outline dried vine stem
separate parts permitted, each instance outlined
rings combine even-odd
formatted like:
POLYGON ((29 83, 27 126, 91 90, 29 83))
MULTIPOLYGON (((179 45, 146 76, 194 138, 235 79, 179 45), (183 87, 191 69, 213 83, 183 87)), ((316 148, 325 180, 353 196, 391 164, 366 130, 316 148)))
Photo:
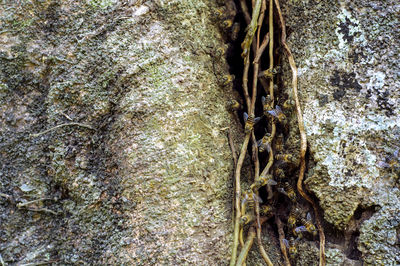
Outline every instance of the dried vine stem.
MULTIPOLYGON (((261 6, 260 14, 258 20, 257 38, 256 41, 257 39, 256 45, 257 43, 257 50, 260 49, 260 36, 261 28, 263 23, 266 7, 266 0, 263 0, 261 6)), ((255 54, 257 54, 256 52, 255 54)))
MULTIPOLYGON (((252 149, 255 173, 254 176, 254 182, 259 179, 260 163, 259 165, 258 150, 257 143, 255 135, 253 130, 252 135, 252 149)), ((255 207, 257 226, 257 237, 258 235, 258 229, 260 229, 260 223, 259 218, 260 220, 259 202, 257 201, 255 201, 255 207)), ((258 190, 256 193, 257 196, 259 196, 258 190)))
MULTIPOLYGON (((241 198, 241 194, 240 173, 245 156, 247 148, 250 138, 250 132, 245 137, 241 150, 237 165, 236 164, 235 177, 235 205, 236 213, 235 217, 234 234, 234 238, 233 249, 231 257, 230 265, 234 265, 236 260, 238 243, 240 242, 243 247, 243 231, 240 227, 240 218, 242 214, 240 207, 241 198)), ((249 114, 251 109, 251 104, 250 97, 248 91, 248 73, 250 64, 249 61, 249 55, 248 53, 244 61, 244 70, 242 79, 243 85, 243 90, 246 102, 247 108, 249 114)))
POLYGON ((243 51, 242 56, 243 57, 248 59, 247 55, 249 54, 249 49, 253 41, 253 38, 258 25, 258 19, 261 7, 261 0, 257 0, 254 5, 251 20, 248 26, 245 38, 242 44, 243 51))
POLYGON ((229 144, 231 149, 232 155, 234 161, 234 165, 237 165, 237 159, 238 161, 236 151, 235 149, 233 140, 232 135, 231 129, 229 127, 227 135, 228 137, 229 144))
POLYGON ((250 133, 248 133, 245 137, 242 146, 240 154, 235 172, 235 210, 236 210, 234 230, 234 241, 232 249, 231 259, 230 264, 231 266, 235 265, 236 262, 237 250, 239 239, 240 219, 241 215, 240 204, 241 199, 240 198, 241 191, 240 176, 241 167, 242 167, 246 152, 248 144, 250 137, 250 133))
MULTIPOLYGON (((246 23, 248 26, 251 22, 251 18, 246 4, 246 0, 242 0, 240 1, 242 12, 243 12, 246 23)), ((253 41, 252 46, 253 53, 255 53, 256 49, 256 43, 254 42, 253 41)))
POLYGON ((296 104, 296 108, 298 120, 298 124, 300 133, 301 140, 300 159, 300 169, 299 176, 297 184, 297 188, 301 196, 307 200, 313 207, 315 214, 315 218, 317 226, 319 231, 320 239, 320 261, 319 265, 322 266, 326 265, 325 252, 325 237, 322 225, 320 219, 317 207, 313 200, 304 192, 302 185, 306 167, 305 158, 307 147, 307 142, 306 135, 304 127, 304 123, 302 115, 301 108, 298 96, 297 81, 297 68, 291 51, 286 42, 286 29, 284 20, 280 9, 279 0, 274 0, 277 8, 279 17, 281 24, 282 30, 282 34, 281 41, 287 55, 292 72, 292 76, 293 96, 296 104))
POLYGON ((251 20, 251 18, 247 7, 246 0, 241 0, 240 2, 242 11, 247 24, 250 24, 251 20))
MULTIPOLYGON (((271 146, 271 150, 269 156, 268 162, 266 166, 263 171, 262 170, 261 176, 265 176, 269 171, 273 164, 274 157, 274 153, 272 148, 271 146)), ((276 126, 274 120, 272 123, 271 136, 271 138, 274 138, 276 134, 276 126)))
POLYGON ((252 245, 255 237, 256 236, 255 231, 253 227, 250 227, 247 239, 245 244, 239 255, 236 265, 237 266, 242 266, 245 261, 245 260, 252 245))
POLYGON ((250 65, 249 60, 249 53, 246 57, 246 58, 244 61, 244 70, 242 80, 243 86, 243 90, 246 103, 247 107, 247 111, 250 116, 251 105, 250 96, 249 97, 248 86, 248 74, 250 65))
MULTIPOLYGON (((259 34, 260 28, 258 28, 257 44, 256 42, 252 42, 252 49, 255 56, 253 63, 257 63, 259 66, 259 60, 263 53, 269 42, 269 33, 266 34, 260 47, 258 47, 259 39, 259 34)), ((242 10, 243 13, 247 24, 249 25, 251 22, 251 20, 245 0, 241 0, 240 2, 242 10)), ((248 96, 248 89, 247 82, 248 70, 247 65, 249 68, 248 60, 249 59, 245 60, 245 64, 244 73, 247 73, 242 76, 247 78, 246 79, 242 81, 246 81, 246 84, 243 82, 244 91, 244 92, 247 104, 246 90, 248 96)), ((260 10, 260 16, 257 25, 261 25, 263 18, 260 21, 260 17, 264 15, 264 10, 260 10)), ((261 82, 264 88, 265 85, 262 79, 261 82)))
MULTIPOLYGON (((234 144, 232 136, 231 130, 229 127, 228 131, 228 135, 227 133, 229 143, 231 150, 234 162, 234 165, 237 166, 237 162, 238 160, 235 147, 234 148, 234 144)), ((232 219, 234 223, 235 221, 235 215, 233 211, 232 215, 232 219)), ((235 204, 235 197, 233 197, 232 202, 232 206, 236 205, 235 204)), ((244 245, 241 242, 242 246, 244 245)), ((235 177, 235 173, 234 171, 234 175, 235 177)), ((234 184, 233 184, 234 186, 236 185, 234 184)))
POLYGON ((27 208, 25 209, 29 211, 40 212, 44 212, 49 213, 53 215, 58 215, 58 213, 54 211, 47 208, 36 208, 38 209, 32 208, 27 208))
MULTIPOLYGON (((258 50, 258 56, 257 54, 257 50, 256 43, 253 42, 252 44, 252 48, 253 52, 256 56, 255 57, 254 62, 258 62, 261 56, 268 45, 269 43, 269 31, 265 36, 263 41, 261 45, 258 50)), ((251 19, 249 14, 247 6, 245 0, 241 0, 240 2, 242 10, 243 13, 247 24, 250 24, 251 19)), ((267 94, 268 92, 268 85, 266 81, 262 79, 260 79, 260 82, 267 94)))
MULTIPOLYGON (((270 38, 269 47, 269 57, 270 63, 269 68, 272 69, 273 69, 274 65, 273 48, 274 50, 274 37, 273 14, 273 0, 270 0, 269 3, 269 34, 270 38)), ((273 88, 274 86, 274 82, 273 78, 270 78, 270 82, 269 91, 272 102, 273 107, 274 105, 274 92, 273 88)))
POLYGON ((66 123, 55 126, 49 129, 43 131, 39 133, 31 134, 30 136, 34 138, 38 137, 52 131, 62 127, 69 126, 78 126, 93 130, 95 130, 94 128, 89 125, 81 123, 73 122, 69 123, 66 123))
MULTIPOLYGON (((261 56, 269 41, 269 32, 266 36, 263 41, 263 47, 260 47, 260 34, 266 8, 266 0, 263 0, 262 2, 260 14, 258 20, 258 26, 256 44, 256 52, 254 53, 256 60, 253 61, 253 84, 252 105, 252 109, 254 113, 257 91, 257 85, 259 69, 260 60, 261 56)), ((266 264, 270 266, 273 265, 262 244, 261 238, 261 234, 260 211, 259 202, 255 201, 255 209, 257 225, 256 229, 257 233, 257 241, 260 252, 266 264)), ((255 181, 259 179, 260 165, 259 163, 257 142, 253 131, 252 137, 253 143, 253 153, 255 165, 255 181)), ((256 192, 257 196, 258 196, 258 191, 256 192)))
MULTIPOLYGON (((244 62, 243 85, 243 89, 246 101, 249 116, 250 115, 254 115, 254 107, 250 99, 248 92, 248 72, 250 63, 249 60, 249 49, 253 42, 253 39, 257 26, 258 19, 261 7, 261 0, 257 0, 253 9, 252 18, 248 27, 245 39, 242 44, 243 51, 242 55, 244 58, 244 62)), ((239 244, 240 224, 239 224, 241 215, 240 204, 241 197, 240 172, 246 152, 247 147, 250 139, 250 133, 247 133, 244 140, 240 154, 235 172, 235 206, 236 212, 234 230, 234 240, 230 263, 231 266, 235 265, 236 261, 238 242, 239 244)), ((253 92, 252 98, 255 97, 253 92)))
MULTIPOLYGON (((260 220, 260 208, 259 203, 257 200, 255 203, 256 222, 257 228, 256 226, 257 237, 257 241, 260 252, 264 260, 268 266, 272 266, 273 265, 262 244, 261 237, 261 224, 262 224, 260 220)), ((259 168, 258 149, 254 133, 254 131, 252 135, 253 141, 253 152, 255 164, 255 179, 256 181, 259 177, 259 168)), ((258 195, 258 191, 257 193, 257 197, 258 195)))
POLYGON ((284 243, 283 239, 285 239, 285 236, 282 223, 279 217, 277 216, 275 216, 275 221, 277 225, 278 229, 279 239, 281 251, 284 257, 285 263, 286 266, 290 266, 290 261, 287 254, 286 247, 284 243))
POLYGON ((242 249, 244 245, 243 234, 243 228, 244 227, 240 228, 239 235, 239 242, 242 249))
MULTIPOLYGON (((243 246, 243 230, 240 229, 240 218, 242 214, 240 207, 241 198, 241 194, 240 173, 242 167, 250 137, 250 132, 245 137, 241 150, 235 172, 235 207, 236 213, 235 217, 234 234, 234 240, 231 257, 230 265, 233 266, 236 262, 237 250, 239 239, 243 246)), ((249 59, 249 55, 248 53, 244 61, 245 67, 244 65, 243 79, 242 77, 244 95, 246 100, 247 110, 250 115, 251 112, 251 104, 250 97, 248 91, 248 87, 247 83, 248 83, 249 59)))
POLYGON ((253 62, 253 63, 257 63, 260 64, 260 59, 262 55, 269 43, 269 31, 264 37, 263 41, 255 54, 256 54, 255 58, 253 62))
MULTIPOLYGON (((270 38, 269 45, 269 57, 270 63, 268 68, 273 69, 274 65, 273 54, 274 44, 274 40, 273 42, 274 35, 273 30, 274 32, 273 23, 273 0, 269 0, 269 40, 270 38)), ((261 176, 263 176, 267 175, 274 162, 274 153, 272 147, 269 156, 268 162, 267 164, 263 171, 262 170, 261 176)), ((269 92, 272 102, 272 106, 276 106, 274 104, 274 82, 273 78, 271 78, 269 84, 269 92)), ((274 139, 276 132, 276 125, 274 119, 273 119, 271 123, 271 139, 274 139)), ((270 185, 267 185, 268 192, 269 196, 267 197, 271 198, 272 196, 272 190, 270 185)))
MULTIPOLYGON (((238 261, 236 265, 240 265, 241 266, 245 264, 245 262, 246 258, 254 240, 255 236, 254 228, 256 225, 254 222, 253 224, 250 228, 248 234, 248 238, 247 236, 245 247, 247 243, 249 246, 245 248, 242 249, 240 254, 239 257, 238 261), (249 244, 248 242, 250 239, 251 243, 249 244)), ((271 213, 269 216, 260 218, 260 225, 261 225, 273 216, 272 215, 271 213)), ((270 262, 271 263, 266 263, 270 266, 274 265, 270 262)), ((266 255, 268 257, 264 251, 265 254, 262 253, 262 256, 266 255)))
MULTIPOLYGON (((269 31, 264 37, 263 41, 257 52, 253 53, 256 55, 254 61, 252 62, 256 63, 257 62, 258 64, 262 55, 269 43, 269 31)), ((267 94, 268 92, 268 85, 266 81, 262 79, 260 79, 260 83, 264 89, 267 94)))
POLYGON ((26 202, 21 203, 17 203, 16 206, 19 208, 21 208, 34 203, 41 202, 45 200, 52 200, 52 198, 39 198, 41 199, 37 199, 26 202))

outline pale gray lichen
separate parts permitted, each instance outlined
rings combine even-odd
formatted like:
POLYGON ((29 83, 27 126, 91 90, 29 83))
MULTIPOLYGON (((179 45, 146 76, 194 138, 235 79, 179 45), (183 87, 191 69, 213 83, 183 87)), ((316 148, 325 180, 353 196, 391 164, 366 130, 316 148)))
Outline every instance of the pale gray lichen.
MULTIPOLYGON (((344 1, 337 3, 326 1, 319 1, 311 5, 308 1, 288 1, 283 6, 287 24, 292 29, 288 40, 299 68, 299 84, 306 130, 312 161, 305 183, 308 189, 316 195, 324 212, 324 218, 345 234, 350 222, 355 219, 354 212, 362 212, 369 207, 374 207, 376 212, 371 218, 367 217, 361 221, 360 237, 356 239, 361 255, 360 259, 367 264, 378 262, 385 264, 396 264, 399 248, 388 239, 377 235, 393 236, 394 229, 383 224, 393 219, 387 213, 394 214, 399 207, 397 190, 398 182, 398 174, 395 169, 380 167, 381 162, 390 157, 399 148, 400 98, 399 90, 400 84, 398 63, 400 32, 398 14, 400 7, 398 1, 344 1)), ((290 84, 290 75, 285 78, 286 84, 290 84)))

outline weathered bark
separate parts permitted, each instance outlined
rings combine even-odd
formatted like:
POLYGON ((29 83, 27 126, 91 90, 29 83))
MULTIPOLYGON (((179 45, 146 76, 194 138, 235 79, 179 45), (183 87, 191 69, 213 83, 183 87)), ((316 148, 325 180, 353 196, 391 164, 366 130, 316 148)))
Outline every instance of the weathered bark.
POLYGON ((221 33, 210 12, 217 7, 214 1, 191 1, 157 1, 153 2, 131 1, 123 4, 112 1, 21 1, 3 3, 0 10, 2 27, 0 32, 1 88, 1 180, 0 184, 1 234, 0 254, 7 264, 56 261, 61 264, 137 264, 141 265, 164 264, 224 264, 229 258, 231 231, 231 206, 233 162, 227 139, 227 128, 231 127, 237 140, 238 124, 226 109, 226 103, 232 95, 230 86, 222 87, 219 81, 222 75, 228 74, 224 56, 217 56, 217 51, 224 43, 221 33), (66 125, 47 132, 43 131, 61 124, 78 122, 87 125, 66 125), (18 203, 41 198, 50 198, 21 207, 18 203))
MULTIPOLYGON (((232 185, 233 163, 225 128, 231 127, 236 143, 241 139, 237 118, 226 112, 226 102, 234 95, 230 86, 222 86, 221 77, 229 72, 220 48, 224 46, 224 33, 212 14, 218 5, 212 0, 136 1, 120 2, 109 0, 89 1, 3 1, 0 7, 0 167, 0 258, 7 264, 51 262, 62 264, 182 264, 219 265, 228 263, 232 230, 232 185)), ((397 1, 318 1, 299 0, 281 2, 289 33, 288 41, 299 69, 299 86, 310 153, 305 185, 315 195, 324 212, 328 265, 400 264, 399 233, 399 159, 395 155, 400 148, 399 72, 400 37, 398 17, 400 6, 397 1)), ((317 265, 319 244, 309 236, 299 241, 297 261, 301 265, 317 265)), ((267 223, 263 228, 263 241, 275 264, 280 258, 276 233, 267 223)), ((291 152, 298 153, 299 140, 294 113, 288 118, 291 129, 285 143, 291 152)), ((283 76, 289 96, 291 78, 288 63, 283 63, 283 76)), ((253 249, 247 265, 261 264, 253 249)))
MULTIPOLYGON (((299 83, 306 129, 309 143, 310 159, 306 186, 316 195, 323 210, 325 220, 336 227, 334 231, 328 227, 327 261, 333 265, 349 265, 359 260, 367 264, 392 265, 400 263, 400 250, 398 244, 400 198, 398 180, 399 174, 400 158, 394 158, 395 151, 399 149, 400 123, 399 92, 400 84, 399 72, 400 36, 398 16, 400 9, 400 3, 394 1, 283 1, 282 6, 290 34, 288 40, 299 68, 299 83), (387 167, 381 162, 389 162, 389 158, 394 159, 392 166, 387 167)), ((311 263, 306 257, 317 259, 302 251, 300 246, 299 255, 304 264, 311 263)), ((290 82, 290 71, 284 71, 288 86, 290 82)))

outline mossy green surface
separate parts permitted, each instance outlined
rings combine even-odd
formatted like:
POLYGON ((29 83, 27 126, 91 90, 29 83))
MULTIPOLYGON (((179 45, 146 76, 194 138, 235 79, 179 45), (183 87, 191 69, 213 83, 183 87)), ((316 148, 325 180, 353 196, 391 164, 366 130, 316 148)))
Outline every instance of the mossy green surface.
POLYGON ((231 97, 229 88, 218 87, 220 74, 228 73, 225 59, 213 55, 218 47, 223 45, 222 35, 209 13, 217 5, 212 1, 167 1, 123 3, 112 1, 20 1, 21 5, 3 2, 1 6, 0 54, 1 146, 0 153, 2 161, 0 192, 10 195, 18 202, 42 198, 51 198, 20 209, 13 203, 1 199, 1 255, 6 264, 52 262, 62 264, 133 264, 137 265, 164 264, 225 264, 229 259, 231 235, 231 206, 233 162, 226 135, 226 127, 232 128, 236 141, 239 137, 239 126, 225 109, 226 101, 231 97), (64 126, 37 137, 31 135, 71 121, 89 125, 94 130, 79 126, 64 126), (38 211, 40 207, 57 213, 38 211))

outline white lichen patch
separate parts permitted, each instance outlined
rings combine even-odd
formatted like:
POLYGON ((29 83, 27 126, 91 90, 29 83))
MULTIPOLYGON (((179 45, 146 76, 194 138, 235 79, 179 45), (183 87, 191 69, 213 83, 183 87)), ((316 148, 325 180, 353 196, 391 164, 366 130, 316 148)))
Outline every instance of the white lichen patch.
MULTIPOLYGON (((363 254, 356 258, 366 265, 398 265, 400 261, 398 239, 400 195, 398 190, 399 176, 399 168, 390 161, 394 154, 399 149, 400 121, 399 73, 398 60, 399 48, 398 19, 399 1, 358 1, 342 0, 337 2, 327 1, 319 1, 312 8, 308 8, 308 1, 299 1, 298 5, 290 1, 286 11, 287 25, 293 28, 293 32, 289 39, 296 62, 299 67, 299 94, 304 112, 304 120, 312 162, 305 183, 306 187, 318 197, 320 205, 324 210, 324 218, 336 227, 346 232, 353 221, 360 219, 354 214, 356 210, 361 211, 363 217, 357 249, 363 254), (312 29, 299 22, 299 18, 312 25, 312 29), (302 4, 304 8, 301 12, 293 11, 302 4)), ((343 262, 330 262, 334 265, 352 265, 347 253, 343 262)), ((327 258, 339 255, 343 251, 329 254, 327 258)), ((290 88, 290 74, 285 80, 290 88)))
POLYGON ((369 81, 366 86, 367 89, 381 89, 383 88, 385 84, 385 80, 386 74, 380 71, 376 71, 376 70, 371 69, 369 70, 368 70, 367 74, 370 78, 369 77, 369 81))
POLYGON ((375 152, 368 144, 368 140, 361 137, 370 134, 374 134, 379 135, 394 127, 400 123, 400 116, 389 121, 385 116, 372 113, 365 116, 360 117, 345 111, 334 103, 327 104, 324 108, 318 108, 316 100, 307 105, 304 113, 306 132, 315 141, 315 145, 319 147, 314 154, 314 159, 327 168, 330 178, 329 185, 336 187, 349 187, 356 186, 368 188, 370 189, 375 186, 375 180, 379 178, 378 160, 375 152), (353 169, 352 174, 345 174, 347 169, 353 169), (353 170, 354 164, 360 166, 353 170), (312 123, 318 119, 319 123, 312 123), (356 156, 348 156, 354 154, 355 152, 356 156))
POLYGON ((400 220, 398 218, 400 214, 399 209, 395 207, 400 205, 399 197, 400 195, 400 191, 396 188, 390 191, 386 188, 380 187, 380 193, 374 195, 380 198, 376 200, 384 204, 373 216, 362 224, 360 230, 360 238, 358 244, 358 248, 364 255, 365 262, 369 264, 392 265, 397 265, 400 261, 400 251, 398 248, 398 235, 397 231, 400 224, 400 220))
POLYGON ((149 11, 149 7, 145 5, 140 5, 142 6, 137 7, 133 14, 135 16, 141 16, 147 14, 149 11))

